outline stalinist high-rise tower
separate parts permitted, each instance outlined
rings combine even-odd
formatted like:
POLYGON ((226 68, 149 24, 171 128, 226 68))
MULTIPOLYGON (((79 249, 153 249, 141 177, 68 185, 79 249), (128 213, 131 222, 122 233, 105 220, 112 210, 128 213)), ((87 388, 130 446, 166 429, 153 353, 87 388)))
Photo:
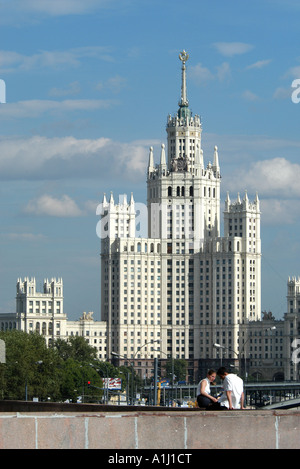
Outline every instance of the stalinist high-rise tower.
POLYGON ((116 204, 112 193, 109 198, 104 197, 98 212, 101 216, 97 232, 101 239, 101 309, 102 319, 108 322, 108 357, 113 353, 133 363, 142 377, 150 375, 154 358, 182 358, 188 360, 188 368, 191 381, 198 379, 198 370, 208 367, 220 352, 213 345, 217 343, 227 350, 227 357, 234 357, 242 353, 247 337, 239 331, 242 324, 244 332, 246 322, 260 319, 261 309, 261 252, 260 229, 260 204, 257 194, 254 201, 250 203, 246 191, 242 199, 238 193, 235 201, 231 201, 228 193, 225 203, 224 218, 224 236, 220 235, 220 192, 221 176, 217 145, 211 150, 212 161, 205 165, 201 142, 202 138, 202 127, 200 117, 191 113, 187 96, 186 67, 189 56, 184 50, 178 55, 182 65, 181 86, 181 97, 177 114, 167 118, 167 145, 162 144, 157 164, 151 146, 147 171, 147 204, 143 212, 148 216, 141 217, 142 205, 135 202, 132 195, 116 204), (147 223, 147 237, 141 237, 137 228, 142 223, 147 223))

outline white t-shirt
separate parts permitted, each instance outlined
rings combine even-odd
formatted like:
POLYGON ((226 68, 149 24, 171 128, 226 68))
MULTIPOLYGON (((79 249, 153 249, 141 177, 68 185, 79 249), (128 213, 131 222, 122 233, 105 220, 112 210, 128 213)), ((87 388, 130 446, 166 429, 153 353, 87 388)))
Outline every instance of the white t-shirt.
POLYGON ((210 394, 210 382, 208 378, 203 378, 205 379, 202 379, 199 383, 197 387, 197 396, 201 394, 201 383, 204 381, 206 381, 206 387, 205 385, 204 391, 208 394, 210 394))
POLYGON ((231 391, 231 395, 232 405, 234 409, 240 409, 240 404, 241 396, 243 392, 243 380, 235 374, 227 374, 223 382, 223 387, 224 391, 222 395, 219 400, 220 404, 229 408, 229 402, 227 398, 226 391, 231 391))

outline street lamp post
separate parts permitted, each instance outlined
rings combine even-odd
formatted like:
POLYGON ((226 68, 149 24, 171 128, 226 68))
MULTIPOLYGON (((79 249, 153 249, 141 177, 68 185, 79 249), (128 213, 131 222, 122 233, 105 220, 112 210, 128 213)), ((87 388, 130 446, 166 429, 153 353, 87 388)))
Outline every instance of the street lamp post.
POLYGON ((133 356, 133 359, 135 359, 137 355, 141 350, 143 348, 154 343, 161 343, 161 339, 155 339, 157 340, 152 340, 148 342, 145 342, 142 346, 138 347, 138 349, 133 356))
POLYGON ((218 343, 214 343, 213 346, 216 348, 220 349, 227 350, 234 353, 237 357, 237 358, 239 365, 239 370, 241 369, 240 364, 240 358, 239 354, 232 349, 228 347, 226 347, 218 343))

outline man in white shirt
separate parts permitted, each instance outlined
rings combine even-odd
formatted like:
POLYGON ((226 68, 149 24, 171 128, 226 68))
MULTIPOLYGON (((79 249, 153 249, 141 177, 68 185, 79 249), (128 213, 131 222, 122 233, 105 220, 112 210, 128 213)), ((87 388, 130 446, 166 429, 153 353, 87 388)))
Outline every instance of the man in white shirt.
POLYGON ((244 409, 244 399, 243 380, 239 377, 233 373, 229 373, 223 366, 217 371, 217 375, 223 380, 223 387, 224 391, 218 401, 221 407, 224 407, 230 410, 233 409, 244 409))

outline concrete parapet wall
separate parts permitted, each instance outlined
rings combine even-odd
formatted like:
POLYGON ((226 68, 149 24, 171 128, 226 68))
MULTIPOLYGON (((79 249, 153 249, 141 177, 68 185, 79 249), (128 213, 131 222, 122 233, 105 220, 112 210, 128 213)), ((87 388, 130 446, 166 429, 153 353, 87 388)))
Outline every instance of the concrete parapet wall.
POLYGON ((261 449, 300 449, 300 410, 277 410, 213 411, 209 412, 196 409, 179 409, 175 411, 164 408, 156 409, 135 407, 109 410, 100 406, 93 407, 84 405, 75 410, 70 406, 69 411, 52 409, 48 411, 35 409, 21 411, 3 410, 0 404, 0 449, 111 449, 115 450, 130 449, 178 449, 182 450, 205 449, 261 449))

